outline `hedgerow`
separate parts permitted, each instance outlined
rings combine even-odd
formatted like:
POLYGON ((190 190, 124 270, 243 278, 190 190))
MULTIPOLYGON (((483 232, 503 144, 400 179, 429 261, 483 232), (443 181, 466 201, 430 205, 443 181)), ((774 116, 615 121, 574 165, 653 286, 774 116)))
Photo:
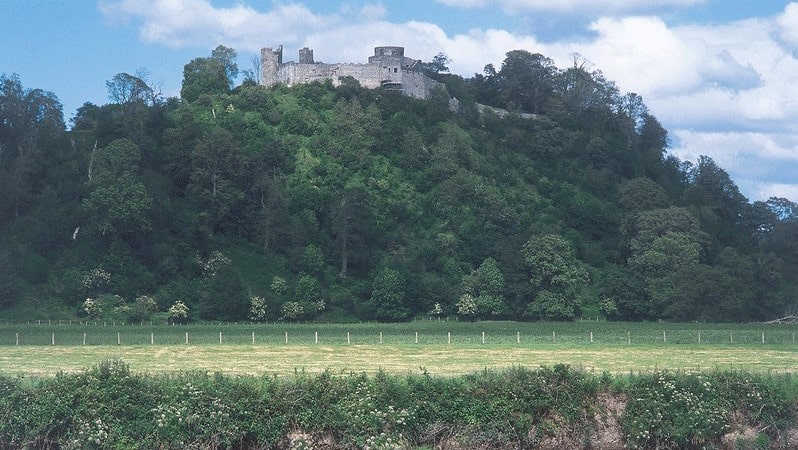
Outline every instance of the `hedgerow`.
POLYGON ((519 367, 503 371, 487 370, 460 377, 437 377, 426 375, 304 373, 300 371, 289 377, 264 376, 260 377, 190 372, 173 375, 134 374, 122 360, 104 361, 84 372, 39 379, 0 377, 0 448, 117 449, 141 448, 270 449, 330 448, 337 449, 478 448, 714 448, 736 435, 734 445, 743 448, 793 448, 789 432, 796 428, 797 381, 790 375, 769 375, 734 372, 692 373, 661 372, 621 376, 595 375, 565 366, 545 367, 533 370, 519 367), (618 407, 609 412, 606 404, 608 397, 618 407), (743 429, 755 430, 755 434, 734 433, 743 429), (608 442, 606 435, 619 437, 608 442))

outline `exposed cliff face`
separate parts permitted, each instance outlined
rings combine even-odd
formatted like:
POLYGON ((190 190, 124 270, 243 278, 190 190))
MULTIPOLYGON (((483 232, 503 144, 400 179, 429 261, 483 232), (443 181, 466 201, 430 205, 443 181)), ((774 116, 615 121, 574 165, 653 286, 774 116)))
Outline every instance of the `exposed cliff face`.
POLYGON ((299 53, 299 62, 282 62, 282 45, 275 50, 265 47, 261 52, 261 84, 269 87, 278 84, 292 85, 331 80, 334 86, 340 85, 343 79, 351 77, 358 81, 361 86, 370 89, 382 88, 401 91, 406 95, 416 98, 428 99, 436 88, 443 88, 442 84, 428 77, 418 70, 421 61, 403 56, 405 50, 401 47, 376 47, 374 56, 369 57, 369 62, 365 64, 343 63, 323 63, 314 61, 312 49, 302 48, 299 53))

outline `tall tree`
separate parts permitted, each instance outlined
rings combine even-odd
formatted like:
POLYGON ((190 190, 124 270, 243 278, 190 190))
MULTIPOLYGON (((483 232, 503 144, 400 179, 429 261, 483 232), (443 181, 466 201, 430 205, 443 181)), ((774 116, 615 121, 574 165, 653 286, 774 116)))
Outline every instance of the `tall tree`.
POLYGON ((532 238, 526 242, 521 250, 521 255, 530 275, 530 281, 538 291, 534 299, 527 307, 525 315, 535 319, 558 320, 572 320, 579 311, 581 303, 579 295, 581 290, 588 282, 588 272, 577 259, 569 242, 558 235, 541 235, 532 238))
POLYGON ((47 153, 57 150, 65 128, 61 104, 54 94, 38 89, 25 89, 17 75, 10 76, 0 75, 0 223, 12 217, 19 217, 22 212, 29 207, 37 191, 41 189, 48 158, 52 156, 47 153))
POLYGON ((372 283, 372 292, 370 300, 371 305, 374 316, 379 320, 392 322, 404 320, 407 318, 410 312, 405 303, 405 281, 399 271, 389 268, 384 268, 377 272, 372 283))
POLYGON ((541 113, 545 112, 546 103, 550 100, 554 89, 554 77, 556 70, 553 60, 538 53, 533 53, 523 50, 514 50, 507 53, 506 57, 498 74, 501 97, 505 105, 509 107, 515 107, 529 113, 541 113))
POLYGON ((181 91, 181 98, 186 101, 191 102, 195 102, 202 94, 216 94, 229 92, 230 87, 230 83, 224 61, 214 58, 196 58, 184 66, 183 79, 181 91))
POLYGON ((107 146, 96 150, 92 155, 89 174, 89 192, 83 203, 84 208, 90 213, 91 226, 97 228, 102 235, 113 234, 123 238, 139 232, 149 231, 152 225, 150 215, 153 201, 148 193, 139 173, 140 150, 137 145, 127 139, 120 139, 112 142, 107 146))
POLYGON ((226 76, 228 80, 228 86, 231 90, 239 71, 236 61, 237 53, 233 48, 226 47, 222 45, 218 45, 211 53, 211 58, 220 61, 223 65, 226 76))
POLYGON ((204 135, 194 148, 192 155, 192 171, 189 189, 195 199, 204 212, 209 233, 213 233, 224 218, 244 196, 243 190, 239 183, 240 178, 248 162, 246 155, 238 145, 232 135, 224 129, 213 128, 204 135))

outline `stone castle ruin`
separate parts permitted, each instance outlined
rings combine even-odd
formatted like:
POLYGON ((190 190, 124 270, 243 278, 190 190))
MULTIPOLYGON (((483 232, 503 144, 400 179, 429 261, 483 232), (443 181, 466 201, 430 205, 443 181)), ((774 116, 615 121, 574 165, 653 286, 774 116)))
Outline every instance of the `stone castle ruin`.
POLYGON ((314 61, 313 50, 306 47, 299 50, 299 62, 283 62, 283 49, 281 45, 277 49, 265 48, 261 49, 261 84, 268 87, 280 84, 290 86, 320 81, 330 80, 335 87, 341 85, 343 80, 349 77, 358 81, 362 87, 370 89, 380 88, 390 90, 400 91, 408 96, 427 100, 435 89, 444 88, 442 84, 426 76, 421 69, 421 61, 404 56, 404 48, 399 46, 387 46, 375 47, 374 56, 368 57, 368 64, 342 63, 323 63, 314 61))

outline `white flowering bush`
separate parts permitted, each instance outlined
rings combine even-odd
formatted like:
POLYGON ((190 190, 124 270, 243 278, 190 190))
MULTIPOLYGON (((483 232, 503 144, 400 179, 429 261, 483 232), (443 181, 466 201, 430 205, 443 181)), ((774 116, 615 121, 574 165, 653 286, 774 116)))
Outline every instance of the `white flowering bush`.
POLYGON ((154 313, 158 312, 158 304, 152 297, 144 295, 136 298, 128 313, 127 321, 131 323, 142 322, 150 319, 154 313))
POLYGON ((342 402, 341 407, 347 419, 344 434, 344 442, 366 450, 387 450, 407 448, 406 435, 408 430, 412 427, 416 417, 412 410, 382 403, 374 391, 374 385, 364 378, 360 378, 354 381, 353 388, 342 402))
POLYGON ((701 375, 687 376, 677 376, 667 373, 660 373, 652 377, 641 378, 632 387, 630 393, 633 397, 626 409, 622 419, 628 447, 634 449, 657 448, 700 448, 711 445, 726 429, 726 418, 728 406, 718 394, 720 390, 709 379, 701 375))
POLYGON ((477 303, 475 298, 469 293, 466 293, 461 296, 456 305, 458 309, 457 314, 461 316, 466 317, 472 318, 476 315, 477 311, 477 303))
POLYGON ((222 253, 218 251, 213 251, 205 261, 202 261, 202 274, 203 278, 212 278, 224 267, 230 264, 231 260, 222 253))
POLYGON ((258 296, 254 296, 250 298, 250 309, 249 316, 250 320, 255 321, 262 321, 266 320, 267 316, 267 307, 266 300, 263 298, 258 296))
POLYGON ((118 305, 113 308, 114 317, 118 318, 122 321, 126 320, 130 316, 132 309, 128 304, 123 303, 118 305))
POLYGON ((101 304, 96 300, 92 298, 88 298, 83 302, 82 309, 87 315, 92 318, 98 318, 102 315, 103 311, 101 304))
POLYGON ((156 301, 152 297, 144 295, 145 296, 140 296, 136 298, 135 302, 137 307, 148 312, 153 313, 158 310, 158 306, 156 301))
POLYGON ((109 285, 111 278, 111 274, 99 267, 87 271, 82 278, 81 282, 81 286, 84 292, 90 293, 91 292, 98 292, 105 288, 109 285))
POLYGON ((187 305, 181 301, 176 301, 167 311, 168 315, 168 319, 169 323, 173 323, 180 324, 188 322, 189 309, 187 305))
POLYGON ((209 380, 203 376, 199 378, 187 378, 175 391, 167 392, 165 398, 151 411, 156 428, 155 432, 165 442, 174 441, 193 442, 215 442, 219 448, 229 448, 241 438, 242 428, 235 415, 235 407, 228 402, 232 399, 224 399, 204 386, 209 380))
POLYGON ((78 420, 75 426, 76 430, 64 447, 66 449, 102 449, 107 442, 109 435, 109 426, 100 418, 86 419, 78 420))
POLYGON ((289 301, 282 304, 281 309, 281 320, 296 320, 304 316, 305 311, 302 305, 298 302, 293 301, 289 301))

